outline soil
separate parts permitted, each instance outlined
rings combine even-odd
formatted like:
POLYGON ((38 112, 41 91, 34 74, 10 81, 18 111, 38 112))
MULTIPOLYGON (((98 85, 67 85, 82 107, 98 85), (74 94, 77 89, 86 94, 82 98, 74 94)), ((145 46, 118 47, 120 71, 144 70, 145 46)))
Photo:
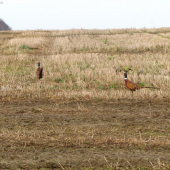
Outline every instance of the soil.
POLYGON ((170 130, 169 126, 170 120, 170 113, 169 100, 152 100, 118 99, 120 100, 101 101, 82 100, 54 101, 25 101, 6 103, 1 103, 0 110, 0 169, 133 169, 141 168, 154 169, 162 169, 166 167, 170 167, 170 130))

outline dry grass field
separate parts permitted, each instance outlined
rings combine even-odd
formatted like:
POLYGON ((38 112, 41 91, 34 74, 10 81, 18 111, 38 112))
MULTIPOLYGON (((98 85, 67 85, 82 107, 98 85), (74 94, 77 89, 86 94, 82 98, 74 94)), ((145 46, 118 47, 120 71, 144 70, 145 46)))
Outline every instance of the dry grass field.
POLYGON ((0 31, 0 38, 0 144, 0 169, 35 169, 48 170, 53 169, 72 170, 76 169, 81 170, 105 169, 109 170, 114 169, 136 169, 140 170, 157 169, 170 169, 170 163, 170 84, 170 28, 162 28, 160 29, 147 29, 93 30, 61 30, 47 31, 43 30, 29 31, 0 31), (161 89, 142 89, 132 93, 125 88, 123 71, 116 73, 116 69, 125 66, 131 67, 133 70, 129 71, 128 78, 141 85, 158 87, 161 89), (40 80, 37 79, 35 74, 38 62, 40 62, 44 69, 44 77, 40 80))

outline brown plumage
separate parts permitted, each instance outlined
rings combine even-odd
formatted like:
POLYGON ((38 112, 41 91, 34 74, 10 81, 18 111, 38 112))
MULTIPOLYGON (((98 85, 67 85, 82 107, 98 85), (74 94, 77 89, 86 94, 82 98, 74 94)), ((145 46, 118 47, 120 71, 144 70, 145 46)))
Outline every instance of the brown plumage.
POLYGON ((131 81, 127 79, 127 72, 125 72, 124 75, 125 85, 128 89, 132 91, 133 94, 133 91, 139 90, 139 89, 143 88, 147 88, 160 89, 156 87, 147 87, 138 85, 138 84, 131 81))
POLYGON ((38 67, 36 73, 37 78, 39 79, 43 78, 44 73, 43 72, 43 68, 40 67, 40 63, 38 63, 38 67))

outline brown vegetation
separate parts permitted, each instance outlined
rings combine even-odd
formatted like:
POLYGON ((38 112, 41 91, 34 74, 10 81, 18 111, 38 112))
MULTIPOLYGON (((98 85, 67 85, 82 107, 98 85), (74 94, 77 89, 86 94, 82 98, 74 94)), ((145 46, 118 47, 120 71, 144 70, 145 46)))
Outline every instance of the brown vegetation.
POLYGON ((0 86, 1 94, 0 103, 1 107, 0 112, 0 141, 2 145, 0 147, 0 169, 84 169, 140 169, 144 168, 151 169, 163 169, 170 168, 169 159, 169 145, 170 143, 169 132, 170 64, 170 28, 163 28, 161 29, 133 29, 111 30, 64 30, 44 31, 40 30, 34 31, 0 31, 0 86), (123 72, 116 73, 116 69, 124 66, 128 66, 134 69, 129 72, 128 78, 143 86, 151 86, 160 87, 160 89, 142 89, 131 94, 131 92, 125 88, 123 72), (44 69, 44 77, 39 81, 35 74, 39 61, 44 69))

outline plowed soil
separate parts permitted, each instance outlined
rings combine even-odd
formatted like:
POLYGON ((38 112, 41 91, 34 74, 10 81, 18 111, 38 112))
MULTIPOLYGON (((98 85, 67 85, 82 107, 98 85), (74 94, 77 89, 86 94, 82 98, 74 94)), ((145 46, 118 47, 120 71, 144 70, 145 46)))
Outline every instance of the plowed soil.
POLYGON ((59 101, 55 102, 48 101, 44 102, 38 101, 23 101, 19 103, 1 103, 0 114, 0 169, 117 169, 136 168, 161 169, 166 167, 170 167, 170 131, 169 127, 170 119, 170 109, 168 100, 154 101, 120 99, 121 100, 99 101, 92 101, 88 100, 76 101, 59 101))

